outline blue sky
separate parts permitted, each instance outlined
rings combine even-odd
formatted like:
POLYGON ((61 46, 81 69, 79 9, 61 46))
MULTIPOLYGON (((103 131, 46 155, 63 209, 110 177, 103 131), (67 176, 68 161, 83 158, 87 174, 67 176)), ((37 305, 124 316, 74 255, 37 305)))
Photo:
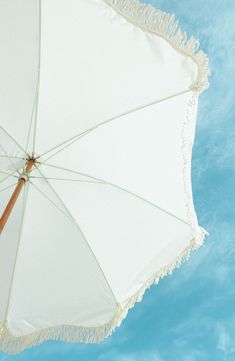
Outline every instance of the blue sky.
POLYGON ((0 354, 0 361, 7 360, 26 361, 24 360, 57 361, 64 360, 101 361, 235 361, 235 246, 235 129, 234 125, 235 107, 235 0, 152 0, 151 3, 161 9, 175 14, 180 21, 182 29, 200 39, 201 47, 209 55, 212 72, 210 88, 200 96, 196 141, 193 154, 193 187, 195 203, 200 223, 211 233, 203 247, 169 277, 164 278, 158 285, 151 288, 146 294, 142 302, 138 304, 130 312, 120 328, 116 330, 112 337, 99 345, 74 345, 56 342, 48 342, 15 356, 0 354))

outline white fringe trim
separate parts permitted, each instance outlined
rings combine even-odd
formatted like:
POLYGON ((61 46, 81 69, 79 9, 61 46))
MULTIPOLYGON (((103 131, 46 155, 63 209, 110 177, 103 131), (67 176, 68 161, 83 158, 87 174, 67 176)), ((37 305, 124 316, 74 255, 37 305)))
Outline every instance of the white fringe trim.
POLYGON ((197 106, 198 92, 192 90, 192 95, 187 104, 186 117, 182 129, 181 137, 182 141, 182 149, 181 147, 183 162, 183 175, 184 187, 185 203, 187 211, 187 215, 188 223, 191 227, 192 233, 195 240, 199 246, 203 243, 204 237, 209 234, 206 230, 198 226, 198 222, 194 206, 192 189, 191 174, 191 167, 192 151, 195 131, 196 123, 196 116, 197 106))
POLYGON ((178 28, 178 24, 175 20, 174 16, 159 11, 150 5, 145 5, 136 0, 103 0, 119 12, 136 24, 147 30, 155 33, 163 37, 168 41, 176 48, 190 56, 197 62, 199 69, 199 74, 198 79, 193 88, 192 98, 188 104, 186 120, 183 126, 182 133, 182 154, 184 162, 184 175, 185 197, 188 213, 188 220, 193 232, 194 239, 186 249, 168 265, 159 271, 145 283, 137 293, 132 296, 127 304, 123 309, 118 305, 117 311, 114 317, 106 324, 99 327, 87 327, 67 325, 63 325, 49 328, 21 337, 16 337, 10 333, 6 321, 0 329, 0 350, 10 354, 15 354, 48 340, 54 340, 65 341, 73 343, 97 343, 103 340, 111 334, 115 328, 119 326, 135 303, 141 301, 146 290, 154 283, 158 283, 161 278, 172 273, 174 269, 179 267, 181 263, 189 258, 191 252, 200 247, 207 232, 203 229, 198 227, 197 220, 193 204, 191 180, 191 158, 195 121, 196 100, 199 92, 208 87, 208 77, 209 73, 207 56, 201 51, 197 52, 198 46, 198 42, 194 39, 187 40, 186 34, 181 32, 178 28))
POLYGON ((206 54, 201 50, 199 50, 199 41, 193 38, 188 38, 186 33, 181 31, 179 27, 178 22, 175 18, 175 15, 169 14, 161 11, 149 4, 142 3, 138 0, 103 0, 121 15, 125 17, 129 21, 146 31, 153 33, 163 38, 177 50, 193 59, 196 63, 198 67, 198 75, 197 79, 192 86, 191 89, 201 92, 207 88, 208 88, 209 84, 208 78, 210 74, 208 58, 206 54))
POLYGON ((7 322, 0 328, 0 347, 1 351, 11 354, 16 354, 23 351, 28 348, 41 344, 43 342, 50 340, 54 340, 73 343, 99 343, 107 337, 111 335, 115 328, 121 324, 128 312, 136 303, 141 301, 146 290, 149 289, 152 284, 158 283, 160 279, 172 273, 174 269, 179 267, 181 263, 189 258, 191 252, 201 246, 196 242, 191 242, 191 244, 176 258, 169 264, 163 268, 147 281, 137 293, 131 297, 124 309, 118 306, 116 314, 112 320, 103 326, 97 327, 87 327, 67 325, 63 325, 49 328, 21 337, 16 337, 12 335, 8 329, 7 322))

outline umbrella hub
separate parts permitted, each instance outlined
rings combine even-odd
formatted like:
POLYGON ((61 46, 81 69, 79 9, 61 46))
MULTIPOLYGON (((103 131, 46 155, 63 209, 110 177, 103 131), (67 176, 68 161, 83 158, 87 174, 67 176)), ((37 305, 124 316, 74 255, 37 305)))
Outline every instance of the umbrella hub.
POLYGON ((0 219, 0 233, 1 233, 9 217, 22 189, 25 184, 29 179, 29 174, 31 171, 36 162, 36 159, 32 158, 28 158, 26 162, 23 172, 19 175, 18 183, 6 207, 0 219))
POLYGON ((27 182, 29 179, 29 174, 31 171, 36 162, 36 159, 34 158, 31 158, 27 159, 27 160, 22 173, 19 176, 19 181, 27 182))

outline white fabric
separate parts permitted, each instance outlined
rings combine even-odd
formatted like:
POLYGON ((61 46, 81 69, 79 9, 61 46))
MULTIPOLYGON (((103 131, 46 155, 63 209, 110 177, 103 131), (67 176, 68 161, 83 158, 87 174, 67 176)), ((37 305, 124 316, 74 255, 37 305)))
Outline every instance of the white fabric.
MULTIPOLYGON (((1 125, 6 130, 26 149, 27 137, 31 119, 36 92, 38 74, 39 52, 38 42, 39 32, 39 0, 0 0, 0 50, 1 54, 0 61, 0 84, 1 125)), ((0 128, 0 135, 2 141, 2 132, 0 128)), ((21 151, 16 148, 15 151, 21 151)), ((9 154, 14 155, 11 151, 9 154)))
MULTIPOLYGON (((184 126, 188 120, 192 97, 198 97, 191 88, 198 76, 198 67, 194 60, 176 49, 161 36, 144 31, 120 15, 103 0, 0 0, 0 63, 0 209, 2 214, 28 156, 38 156, 38 162, 30 174, 30 178, 0 238, 0 322, 6 322, 11 334, 16 337, 29 335, 33 332, 63 325, 95 328, 109 323, 150 280, 176 259, 196 240, 188 210, 194 207, 186 189, 185 172, 191 172, 186 166, 183 153, 184 139, 184 126)), ((194 128, 189 136, 192 142, 194 128)))
POLYGON ((37 135, 37 151, 40 153, 77 134, 116 115, 189 88, 197 76, 197 66, 191 59, 180 54, 162 39, 150 34, 145 33, 115 13, 104 1, 96 0, 71 0, 67 2, 63 0, 42 0, 42 36, 41 59, 41 78, 37 135))
MULTIPOLYGON (((87 326, 99 325, 109 321, 112 317, 116 307, 114 298, 94 257, 78 227, 69 217, 63 214, 68 212, 60 206, 60 210, 50 203, 30 184, 22 232, 10 302, 8 314, 8 325, 17 336, 53 325, 62 324, 76 324, 87 326)), ((42 191, 49 186, 45 183, 39 185, 42 191)), ((33 181, 36 186, 40 181, 33 181)), ((53 191, 48 189, 48 193, 53 191)))

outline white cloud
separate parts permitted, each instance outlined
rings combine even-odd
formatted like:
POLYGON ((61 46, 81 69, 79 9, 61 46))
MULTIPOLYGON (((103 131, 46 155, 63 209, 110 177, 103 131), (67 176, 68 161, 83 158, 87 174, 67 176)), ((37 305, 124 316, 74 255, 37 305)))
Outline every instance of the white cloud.
POLYGON ((114 348, 113 349, 103 353, 99 356, 98 361, 104 361, 108 360, 117 361, 164 361, 157 351, 153 351, 137 352, 139 351, 133 352, 120 352, 118 349, 114 348))
POLYGON ((225 355, 228 355, 232 353, 235 353, 235 345, 234 324, 235 320, 233 317, 233 319, 226 321, 221 322, 216 325, 217 346, 217 349, 222 351, 225 355))

